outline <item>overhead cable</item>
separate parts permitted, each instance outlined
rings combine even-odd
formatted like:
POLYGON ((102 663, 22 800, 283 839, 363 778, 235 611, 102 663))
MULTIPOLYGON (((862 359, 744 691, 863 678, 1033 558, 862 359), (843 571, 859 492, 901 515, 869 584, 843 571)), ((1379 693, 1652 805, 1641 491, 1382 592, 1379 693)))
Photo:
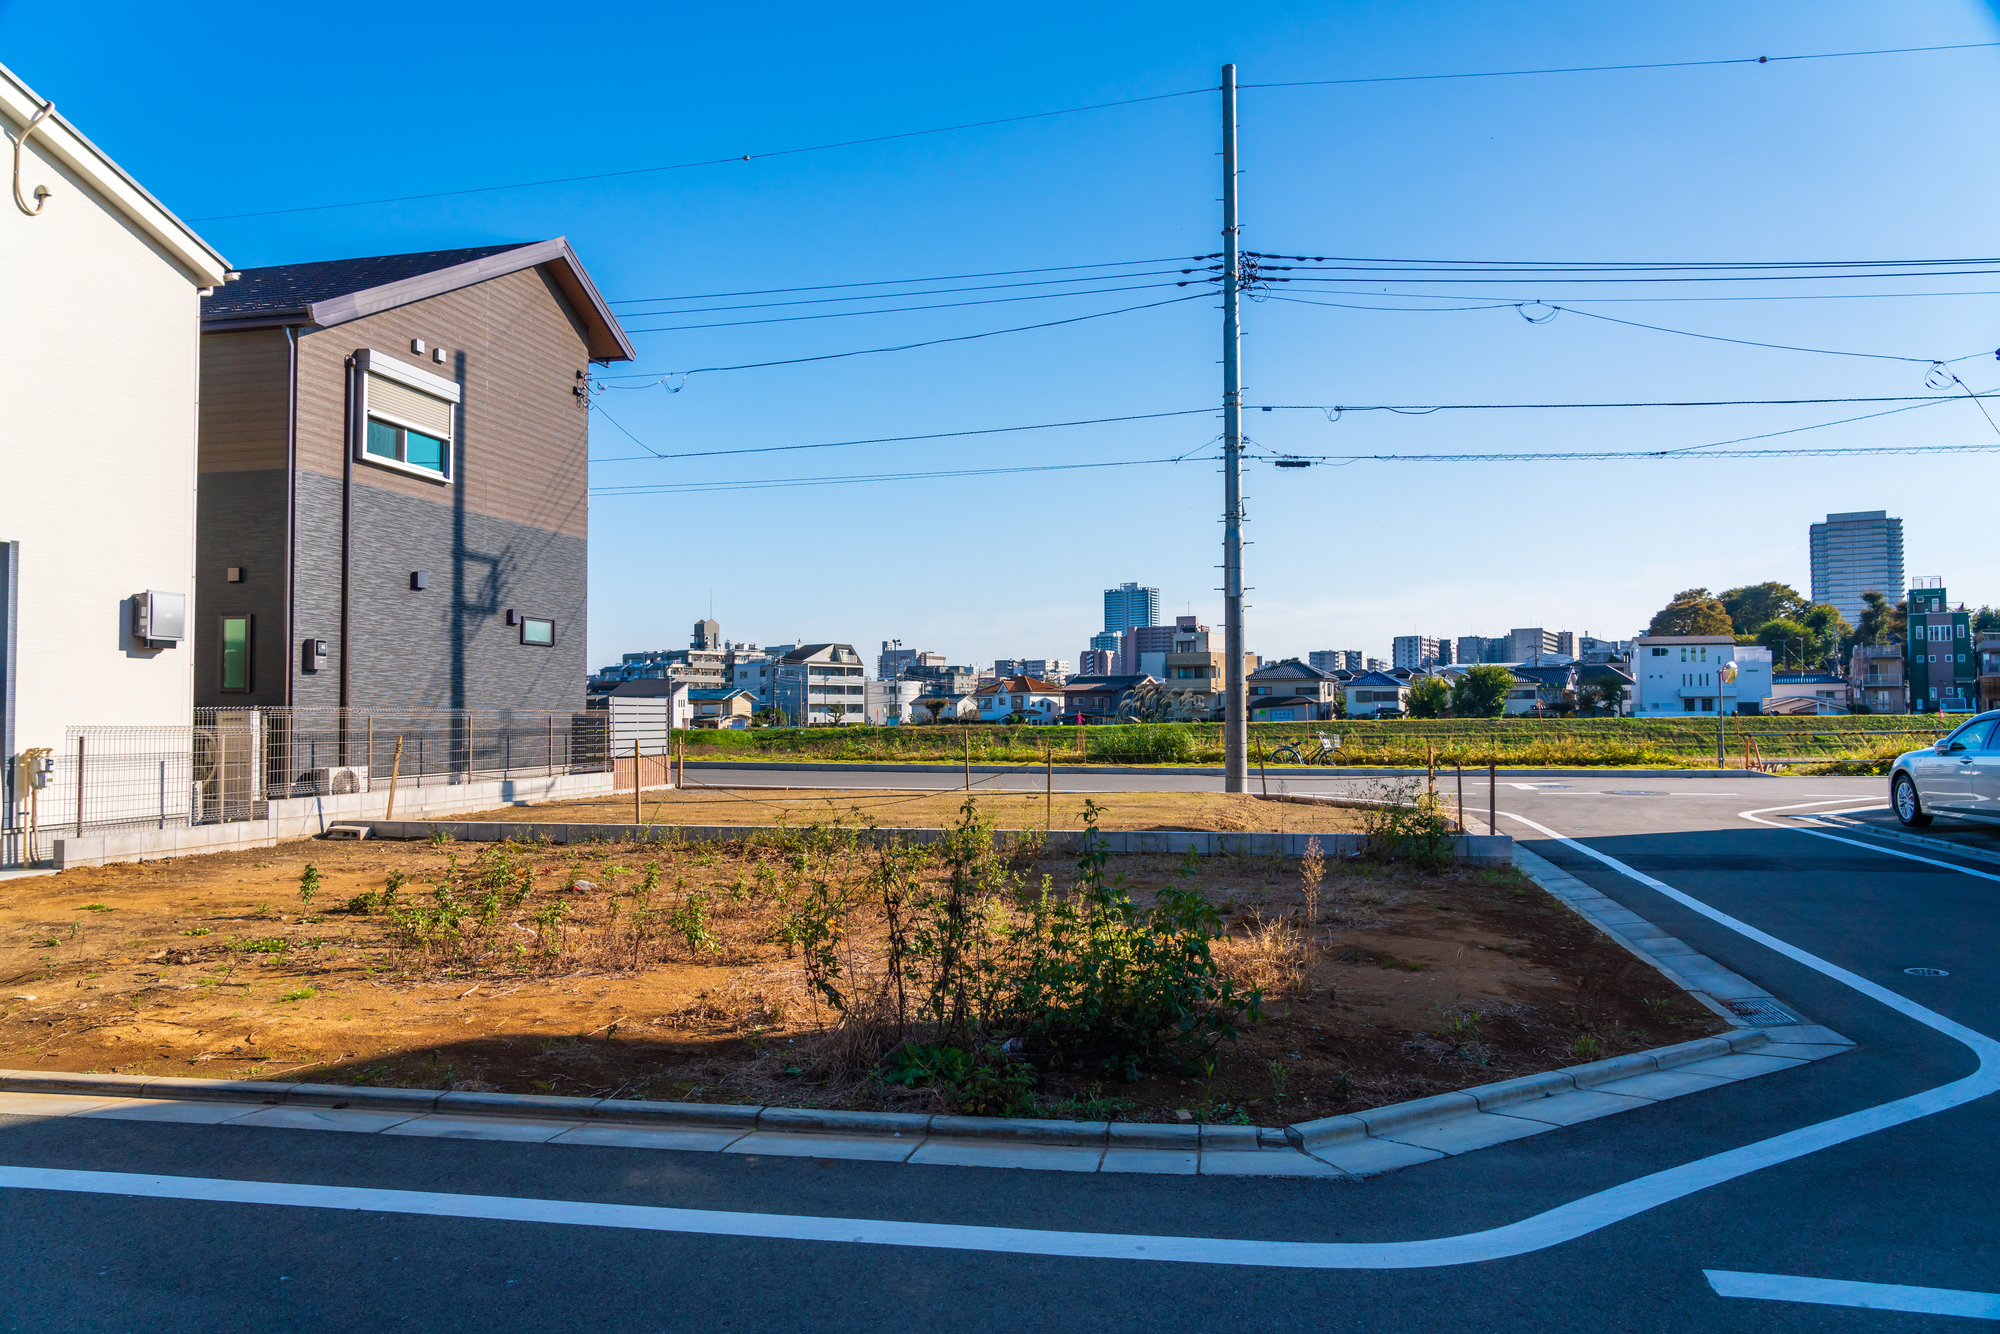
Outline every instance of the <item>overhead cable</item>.
MULTIPOLYGON (((190 218, 190 222, 213 222, 333 210, 619 178, 754 161, 896 141, 1176 99, 1216 92, 1217 86, 1208 86, 1045 111, 761 152, 739 154, 644 167, 448 190, 190 218)), ((1241 85, 1245 90, 1516 77, 1602 72, 1652 70, 1824 60, 1990 48, 2000 44, 1989 42, 1905 48, 1594 66, 1288 81, 1241 85)))
POLYGON ((1061 326, 1100 318, 1176 304, 1206 297, 1210 294, 1205 291, 1159 301, 1069 317, 1063 319, 957 336, 923 340, 902 344, 810 356, 722 366, 701 367, 663 372, 619 375, 620 379, 642 378, 662 383, 671 378, 700 374, 802 364, 908 350, 925 347, 969 341, 1007 334, 1061 326))
MULTIPOLYGON (((1655 332, 1738 345, 1822 355, 1894 361, 1923 365, 1943 365, 2000 354, 1984 350, 1951 358, 1939 358, 1786 345, 1676 329, 1611 316, 1557 303, 1530 301, 1496 303, 1450 308, 1411 308, 1440 313, 1511 308, 1521 312, 1531 323, 1544 323, 1548 321, 1528 314, 1532 309, 1563 313, 1655 332)), ((1406 308, 1388 307, 1360 307, 1274 295, 1268 300, 1342 308, 1373 309, 1401 311, 1406 308)))
POLYGON ((591 488, 591 494, 603 496, 665 494, 683 494, 705 491, 769 489, 826 485, 847 485, 876 482, 940 479, 1166 465, 1184 461, 1190 454, 1175 457, 1073 464, 1034 465, 997 468, 780 479, 747 479, 717 482, 663 483, 591 488))
MULTIPOLYGON (((1128 286, 983 298, 967 301, 790 315, 699 324, 626 328, 628 334, 658 333, 747 326, 939 310, 1093 295, 1189 286, 1190 280, 1176 283, 1143 283, 1128 286)), ((670 317, 684 312, 649 312, 649 317, 670 317)))
MULTIPOLYGON (((1202 408, 1099 418, 886 437, 878 437, 805 444, 694 451, 668 454, 658 452, 633 437, 647 452, 647 456, 623 456, 593 459, 592 462, 642 461, 647 458, 677 459, 817 450, 880 443, 900 443, 1065 428, 1218 413, 1217 407, 1202 408)), ((630 432, 613 420, 613 425, 629 436, 630 432)), ((601 405, 592 404, 602 414, 601 405)))
POLYGON ((1563 67, 1443 74, 1362 77, 1241 84, 1242 89, 1285 88, 1514 77, 1603 72, 1621 72, 1778 63, 1978 49, 2000 46, 1995 41, 1906 48, 1895 48, 1837 52, 1572 67, 1563 67))
MULTIPOLYGON (((1175 256, 1135 260, 945 275, 889 280, 874 280, 767 289, 761 289, 643 298, 625 298, 609 301, 611 305, 644 304, 803 292, 843 290, 860 287, 900 286, 914 283, 963 280, 992 277, 1007 277, 1031 274, 1129 267, 1133 265, 1195 263, 1216 258, 1214 254, 1191 257, 1175 256)), ((1102 274, 1053 281, 1095 281, 1105 278, 1131 276, 1124 274, 1102 274)))

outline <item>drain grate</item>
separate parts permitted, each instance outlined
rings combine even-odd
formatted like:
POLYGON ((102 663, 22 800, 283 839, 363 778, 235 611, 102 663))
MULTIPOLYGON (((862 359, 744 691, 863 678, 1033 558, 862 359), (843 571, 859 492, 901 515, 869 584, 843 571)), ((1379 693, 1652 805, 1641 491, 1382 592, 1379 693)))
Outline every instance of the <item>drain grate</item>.
POLYGON ((1911 967, 1903 970, 1905 974, 1920 977, 1944 977, 1949 975, 1948 971, 1929 967, 1911 967))
POLYGON ((1732 1014, 1753 1026, 1764 1027, 1797 1024, 1802 1022, 1801 1018, 1774 1000, 1768 998, 1758 997, 1722 1001, 1723 1006, 1732 1014))

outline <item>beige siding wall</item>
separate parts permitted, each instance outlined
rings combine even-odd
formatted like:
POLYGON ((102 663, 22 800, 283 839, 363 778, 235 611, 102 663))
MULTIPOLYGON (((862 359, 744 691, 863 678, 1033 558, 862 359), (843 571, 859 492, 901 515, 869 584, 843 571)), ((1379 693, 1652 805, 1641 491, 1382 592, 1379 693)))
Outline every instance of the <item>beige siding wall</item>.
MULTIPOLYGON (((539 270, 529 270, 303 336, 299 340, 298 468, 338 478, 342 473, 345 432, 346 358, 366 347, 459 383, 463 391, 456 487, 464 487, 463 505, 471 511, 582 539, 587 534, 587 405, 572 392, 589 363, 583 336, 560 294, 539 270), (444 365, 410 351, 412 338, 447 351, 444 365)), ((359 463, 355 482, 440 504, 455 504, 450 487, 359 463)))
POLYGON ((201 341, 200 382, 201 401, 199 469, 203 472, 249 471, 285 467, 288 402, 288 334, 283 328, 208 334, 201 341))
POLYGON ((27 188, 46 182, 56 191, 39 217, 27 217, 8 199, 0 200, 0 539, 21 542, 17 703, 18 745, 60 747, 68 724, 185 724, 191 720, 193 646, 144 650, 130 636, 130 595, 149 588, 189 594, 191 625, 201 610, 192 606, 198 371, 198 295, 192 278, 73 175, 40 152, 31 137, 24 177, 27 188))

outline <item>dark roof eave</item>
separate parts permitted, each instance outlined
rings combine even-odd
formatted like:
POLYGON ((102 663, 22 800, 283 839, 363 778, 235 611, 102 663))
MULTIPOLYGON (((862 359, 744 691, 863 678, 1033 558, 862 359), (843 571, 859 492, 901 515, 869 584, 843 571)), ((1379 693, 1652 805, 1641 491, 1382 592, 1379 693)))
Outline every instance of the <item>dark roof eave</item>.
POLYGON ((309 323, 324 327, 335 326, 523 270, 549 264, 552 277, 584 325, 586 350, 591 361, 634 361, 636 350, 564 237, 549 240, 517 246, 470 261, 315 302, 301 310, 203 317, 203 332, 309 323))

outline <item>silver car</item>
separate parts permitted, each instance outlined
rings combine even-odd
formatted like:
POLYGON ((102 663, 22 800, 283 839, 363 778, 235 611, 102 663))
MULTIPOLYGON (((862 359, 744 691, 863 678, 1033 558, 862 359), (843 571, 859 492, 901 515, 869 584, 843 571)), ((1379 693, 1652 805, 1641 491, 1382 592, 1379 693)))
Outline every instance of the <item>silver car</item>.
POLYGON ((2000 821, 2000 710, 1975 715, 1929 748, 1905 753, 1893 763, 1890 773, 1892 807, 1903 826, 1926 827, 1936 817, 2000 821))

